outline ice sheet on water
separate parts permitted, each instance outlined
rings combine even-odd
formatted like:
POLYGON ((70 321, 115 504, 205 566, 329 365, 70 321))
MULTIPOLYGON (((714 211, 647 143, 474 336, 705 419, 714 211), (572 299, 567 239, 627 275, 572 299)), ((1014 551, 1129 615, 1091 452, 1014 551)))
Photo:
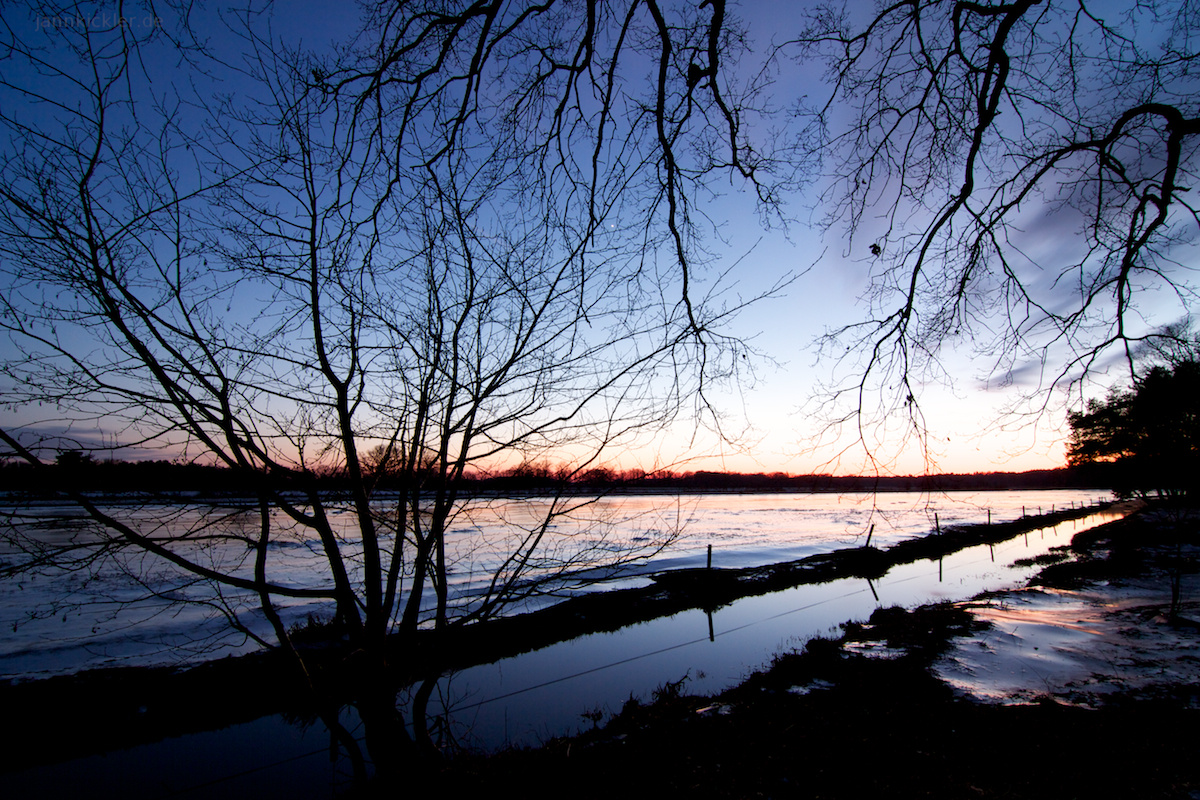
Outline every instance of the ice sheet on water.
POLYGON ((990 702, 1026 702, 1049 695, 1062 702, 1088 707, 1102 704, 1106 696, 1118 692, 1152 692, 1156 686, 1200 681, 1200 630, 1193 626, 1168 624, 1162 613, 1170 598, 1169 586, 1142 581, 1117 587, 1098 586, 1086 591, 1025 591, 1003 594, 972 610, 992 627, 956 642, 935 667, 936 674, 962 693, 990 702))

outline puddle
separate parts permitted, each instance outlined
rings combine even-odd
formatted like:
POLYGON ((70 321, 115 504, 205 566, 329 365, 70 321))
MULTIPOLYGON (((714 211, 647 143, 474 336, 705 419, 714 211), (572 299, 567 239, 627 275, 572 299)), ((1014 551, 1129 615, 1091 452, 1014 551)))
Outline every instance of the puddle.
MULTIPOLYGON (((1083 591, 1035 590, 1007 593, 969 607, 980 619, 991 623, 990 629, 955 641, 951 650, 934 666, 934 673, 962 693, 987 702, 1026 703, 1050 696, 1060 703, 1096 708, 1119 692, 1152 696, 1159 687, 1200 683, 1200 626, 1193 624, 1172 625, 1166 618, 1171 590, 1165 581, 1146 581, 1101 585, 1083 591)), ((1183 584, 1184 597, 1195 597, 1200 584, 1195 575, 1183 584)), ((1200 603, 1190 603, 1183 607, 1184 618, 1200 619, 1200 603)))
MULTIPOLYGON (((329 735, 322 726, 294 725, 277 714, 213 731, 187 734, 148 744, 6 774, 3 780, 7 797, 86 797, 90 800, 138 798, 201 798, 276 797, 293 799, 338 797, 352 786, 352 769, 346 758, 330 746, 329 735)), ((355 719, 350 711, 343 714, 343 724, 355 725, 355 719)))

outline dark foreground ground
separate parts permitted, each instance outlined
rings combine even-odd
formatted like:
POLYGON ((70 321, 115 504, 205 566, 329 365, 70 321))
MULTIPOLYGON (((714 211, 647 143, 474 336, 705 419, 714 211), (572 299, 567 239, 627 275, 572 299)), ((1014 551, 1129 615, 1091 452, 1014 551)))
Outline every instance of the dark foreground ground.
MULTIPOLYGON (((1191 649, 1161 669, 1172 678, 1136 690, 1108 692, 1091 709, 1069 705, 1051 692, 1019 705, 983 704, 958 696, 932 673, 931 664, 959 638, 983 627, 966 604, 879 610, 867 626, 849 625, 842 639, 812 641, 802 654, 781 655, 770 669, 718 697, 689 697, 684 686, 664 685, 653 704, 629 703, 618 715, 589 734, 536 749, 482 758, 459 757, 445 761, 434 779, 444 796, 466 796, 510 787, 527 796, 622 797, 1200 798, 1200 666, 1191 649), (881 648, 894 657, 878 657, 881 648)), ((1066 590, 1114 588, 1135 580, 1162 586, 1160 607, 1139 609, 1142 618, 1175 636, 1196 636, 1196 597, 1187 595, 1188 575, 1197 571, 1197 524, 1176 515, 1141 514, 1080 535, 1061 562, 1047 566, 1037 584, 1066 590), (1172 608, 1171 576, 1185 589, 1172 608)), ((1131 637, 1145 636, 1144 629, 1124 631, 1131 637)), ((391 787, 377 787, 380 795, 392 795, 391 787)))

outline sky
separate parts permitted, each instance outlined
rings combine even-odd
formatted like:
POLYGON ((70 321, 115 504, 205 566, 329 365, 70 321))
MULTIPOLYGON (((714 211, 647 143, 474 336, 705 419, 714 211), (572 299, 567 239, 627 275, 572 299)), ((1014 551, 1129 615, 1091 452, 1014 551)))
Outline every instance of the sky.
MULTIPOLYGON (((822 425, 820 388, 845 377, 846 371, 818 356, 813 342, 825 332, 869 317, 870 236, 859 233, 852 248, 844 227, 821 227, 821 208, 812 206, 822 184, 818 180, 792 200, 798 222, 785 231, 761 231, 744 211, 734 231, 730 259, 741 258, 738 274, 752 285, 783 269, 802 273, 781 297, 763 302, 740 324, 768 357, 755 383, 731 398, 730 407, 745 410, 748 447, 740 448, 714 441, 709 444, 719 455, 694 462, 707 467, 730 470, 853 473, 878 470, 887 473, 1018 471, 1066 466, 1067 411, 1080 409, 1087 398, 1102 398, 1111 386, 1128 384, 1128 366, 1118 351, 1105 354, 1079 384, 1049 392, 1049 380, 1069 355, 1061 345, 1050 348, 1045 368, 1033 355, 1017 358, 1011 367, 996 368, 1006 354, 986 346, 987 330, 975 342, 969 335, 938 352, 944 375, 923 385, 917 399, 929 434, 922 442, 897 436, 904 426, 894 419, 868 449, 855 443, 852 436, 834 436, 822 425)), ((1025 259, 1026 279, 1049 305, 1071 303, 1071 285, 1055 282, 1060 267, 1081 257, 1080 216, 1051 192, 1024 207, 1009 243, 1025 259)), ((1130 333, 1137 335, 1184 318, 1188 299, 1158 284, 1136 294, 1137 313, 1131 316, 1130 333)), ((738 5, 737 11, 754 33, 777 42, 791 35, 799 3, 768 2, 738 5)), ((1194 233, 1187 233, 1169 254, 1177 260, 1175 276, 1186 286, 1198 257, 1194 233)), ((810 69, 781 74, 781 96, 821 95, 810 69)), ((1090 2, 1087 11, 1121 29, 1129 5, 1117 2, 1090 2)), ((1139 38, 1165 37, 1168 27, 1138 29, 1139 38)), ((849 5, 850 15, 870 12, 868 3, 849 5)), ((868 218, 865 227, 868 234, 881 228, 868 218)))
POLYGON ((884 445, 875 451, 884 461, 877 466, 864 459, 862 450, 841 438, 825 447, 818 392, 834 378, 836 370, 818 357, 814 342, 825 331, 855 321, 866 314, 867 267, 863 259, 845 256, 846 241, 836 233, 798 226, 785 237, 779 232, 763 234, 750 223, 744 226, 745 239, 762 237, 744 261, 738 275, 750 286, 761 285, 765 278, 788 268, 804 273, 778 297, 767 299, 737 323, 738 330, 765 355, 749 383, 722 396, 738 446, 700 431, 697 444, 692 442, 693 428, 687 426, 662 442, 662 454, 635 457, 643 463, 686 461, 687 469, 712 469, 745 472, 767 472, 855 474, 878 467, 888 474, 959 473, 1045 469, 1065 466, 1065 398, 1056 401, 1035 421, 1005 411, 1018 402, 1030 383, 1002 386, 987 374, 992 362, 968 353, 947 353, 943 360, 952 382, 926 384, 920 401, 930 427, 926 444, 914 442, 899 451, 884 445))
MULTIPOLYGON (((748 295, 764 290, 785 275, 796 276, 778 295, 761 301, 735 322, 732 332, 748 340, 759 352, 752 376, 736 385, 714 387, 710 398, 722 412, 723 438, 714 434, 711 424, 681 423, 667 433, 610 456, 613 466, 767 472, 854 474, 867 469, 890 473, 1014 471, 1060 467, 1065 464, 1066 412, 1082 395, 1036 395, 1045 406, 1021 405, 1022 396, 1040 386, 1039 372, 1031 362, 1006 376, 993 374, 995 353, 975 353, 966 341, 937 355, 946 377, 923 386, 919 399, 928 434, 922 441, 901 439, 902 421, 892 420, 866 451, 844 435, 835 437, 822 424, 821 388, 847 375, 827 359, 819 359, 815 341, 825 332, 866 318, 872 258, 864 249, 869 239, 860 236, 852 253, 844 228, 823 229, 812 206, 819 183, 789 199, 788 212, 795 220, 786 227, 762 228, 747 197, 733 189, 707 211, 721 222, 720 236, 708 241, 714 259, 697 277, 701 294, 706 277, 728 272, 740 291, 748 295)), ((311 43, 333 40, 354 28, 353 15, 318 2, 281 2, 274 7, 271 23, 282 37, 311 43)), ((763 2, 738 9, 756 36, 778 36, 794 18, 795 3, 763 2)), ((1031 227, 1023 249, 1050 263, 1073 247, 1060 222, 1031 227)), ((1173 298, 1151 299, 1143 311, 1146 326, 1174 321, 1180 312, 1173 298)), ((775 89, 785 95, 799 95, 818 87, 805 86, 806 72, 789 72, 775 89)), ((1100 396, 1110 381, 1102 363, 1082 396, 1100 396)), ((0 418, 6 424, 28 422, 29 411, 9 408, 0 418)))

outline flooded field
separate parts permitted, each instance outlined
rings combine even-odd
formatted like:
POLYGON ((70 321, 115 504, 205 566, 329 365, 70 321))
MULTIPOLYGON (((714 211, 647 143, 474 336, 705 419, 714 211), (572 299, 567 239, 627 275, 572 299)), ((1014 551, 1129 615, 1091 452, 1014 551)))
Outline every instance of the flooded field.
MULTIPOLYGON (((439 681, 429 708, 440 740, 487 751, 510 746, 536 745, 550 738, 575 733, 616 712, 630 698, 649 700, 664 684, 682 681, 687 692, 714 693, 736 684, 781 652, 800 648, 810 638, 836 632, 842 622, 866 619, 875 608, 969 598, 979 593, 1016 588, 1038 569, 1030 561, 1068 543, 1076 533, 1117 518, 1119 512, 1101 512, 1025 533, 998 544, 974 546, 945 557, 898 565, 876 580, 846 578, 738 600, 713 611, 692 610, 607 633, 585 636, 446 676, 439 681)), ((37 789, 88 785, 91 797, 126 796, 134 784, 142 796, 228 797, 290 786, 289 797, 332 797, 349 785, 349 767, 330 744, 330 733, 318 722, 305 722, 274 715, 219 730, 192 734, 5 776, 11 787, 37 789)), ((690 527, 696 538, 688 550, 668 555, 666 563, 693 567, 712 541, 723 543, 713 560, 722 565, 775 562, 780 553, 826 552, 865 541, 847 531, 880 512, 824 497, 824 528, 814 523, 806 532, 781 522, 786 517, 760 496, 694 498, 690 527), (734 525, 738 517, 757 531, 757 539, 734 525), (751 542, 763 545, 756 558, 751 542)), ((926 516, 983 522, 994 498, 974 496, 969 512, 909 508, 909 519, 894 512, 885 535, 894 543, 915 535, 926 516)), ((990 640, 961 647, 945 666, 947 680, 964 684, 980 667, 969 660, 970 647, 999 649, 1004 642, 990 640)), ((1024 498, 1027 505, 1079 504, 1084 496, 1024 498)), ((354 733, 360 725, 351 708, 344 711, 340 722, 354 733)), ((615 585, 628 585, 644 579, 635 572, 621 577, 615 585)), ((1011 519, 1020 516, 1020 503, 1011 500, 1006 508, 1011 519)), ((1027 642, 1034 615, 1020 621, 1027 642)), ((19 663, 19 654, 9 652, 7 664, 19 663)), ((994 521, 1002 521, 1004 512, 992 511, 994 521)))
MULTIPOLYGON (((880 548, 929 533, 939 526, 999 522, 1095 502, 1097 493, 1081 490, 1054 491, 856 494, 719 494, 615 496, 597 499, 573 525, 565 521, 551 534, 575 546, 595 546, 598 536, 612 542, 635 542, 677 529, 678 536, 669 548, 650 560, 632 563, 585 590, 590 591, 644 584, 653 572, 704 566, 711 548, 713 567, 744 567, 782 562, 867 543, 880 548)), ((0 624, 7 633, 0 647, 0 677, 38 677, 100 667, 192 663, 258 648, 246 635, 231 634, 225 614, 237 614, 240 624, 264 636, 271 636, 254 594, 225 588, 218 594, 209 586, 146 555, 103 561, 97 570, 44 571, 0 582, 0 624)), ((471 503, 460 516, 447 544, 456 565, 451 574, 450 596, 466 603, 484 587, 512 537, 521 535, 545 513, 545 500, 492 498, 471 503)), ((314 543, 280 519, 280 546, 271 554, 273 579, 294 585, 321 586, 326 565, 314 543)), ((139 524, 168 533, 212 524, 212 508, 182 506, 137 508, 139 524)), ((49 505, 25 510, 46 520, 37 532, 51 542, 77 533, 61 519, 71 509, 49 505)), ((321 603, 293 601, 281 610, 288 625, 327 609, 321 603)), ((202 554, 219 565, 246 559, 246 547, 241 543, 202 554)), ((219 524, 226 530, 258 522, 234 508, 223 511, 219 524)), ((0 560, 20 560, 25 554, 0 550, 0 560)))
MULTIPOLYGON (((1091 708, 1102 706, 1111 696, 1127 692, 1150 695, 1158 688, 1193 684, 1194 669, 1180 670, 1200 662, 1200 640, 1196 632, 1196 616, 1200 608, 1195 601, 1185 604, 1185 624, 1173 624, 1168 618, 1169 585, 1141 581, 1084 590, 1042 590, 998 595, 971 609, 976 617, 992 626, 987 630, 959 640, 935 667, 935 673, 961 693, 990 702, 1023 703, 1052 695, 1056 702, 1091 708)), ((1182 596, 1195 599, 1200 588, 1198 575, 1183 576, 1182 596)))

